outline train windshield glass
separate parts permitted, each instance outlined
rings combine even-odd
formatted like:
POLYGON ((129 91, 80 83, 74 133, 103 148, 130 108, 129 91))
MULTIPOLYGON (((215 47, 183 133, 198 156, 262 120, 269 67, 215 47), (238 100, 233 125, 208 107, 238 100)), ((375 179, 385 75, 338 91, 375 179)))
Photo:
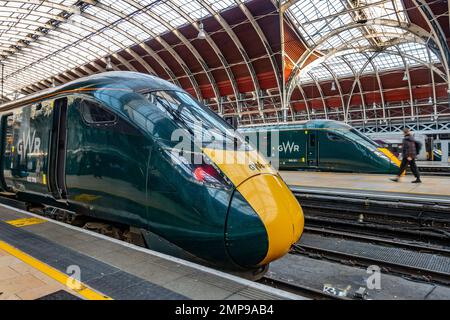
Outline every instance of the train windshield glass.
POLYGON ((160 109, 168 113, 173 120, 182 128, 188 131, 194 137, 196 141, 201 142, 203 146, 219 148, 228 148, 232 146, 240 148, 249 148, 244 140, 231 126, 212 111, 195 101, 191 96, 186 93, 177 91, 153 91, 145 94, 146 98, 160 109))
POLYGON ((351 127, 350 132, 356 135, 360 138, 364 140, 364 141, 377 148, 380 146, 374 141, 368 137, 360 133, 360 132, 353 128, 352 129, 351 127))

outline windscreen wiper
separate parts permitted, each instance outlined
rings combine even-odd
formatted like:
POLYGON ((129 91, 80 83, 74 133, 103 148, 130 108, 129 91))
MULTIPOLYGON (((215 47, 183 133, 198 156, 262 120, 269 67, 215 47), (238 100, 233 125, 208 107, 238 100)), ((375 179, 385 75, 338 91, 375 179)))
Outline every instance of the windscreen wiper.
POLYGON ((175 119, 192 135, 194 135, 194 133, 192 129, 187 125, 186 121, 182 118, 180 114, 179 114, 169 106, 167 105, 165 101, 160 98, 156 96, 155 95, 156 100, 162 105, 171 116, 175 119))

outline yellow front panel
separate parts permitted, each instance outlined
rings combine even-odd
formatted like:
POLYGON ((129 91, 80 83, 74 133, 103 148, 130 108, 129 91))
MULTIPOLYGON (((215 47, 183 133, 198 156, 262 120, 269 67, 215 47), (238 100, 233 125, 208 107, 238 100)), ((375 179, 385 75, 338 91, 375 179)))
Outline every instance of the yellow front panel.
POLYGON ((384 154, 394 163, 398 166, 400 166, 401 163, 399 159, 390 151, 386 148, 378 148, 378 150, 384 154))
POLYGON ((256 150, 246 151, 223 150, 206 148, 202 150, 220 169, 233 183, 236 187, 237 186, 250 177, 261 173, 278 174, 267 161, 267 160, 260 155, 256 150))
POLYGON ((289 189, 279 176, 268 174, 264 174, 252 178, 241 184, 237 189, 260 217, 267 231, 269 244, 267 255, 261 263, 262 266, 286 254, 289 250, 292 244, 298 241, 303 230, 304 224, 304 219, 302 210, 298 202, 289 189))

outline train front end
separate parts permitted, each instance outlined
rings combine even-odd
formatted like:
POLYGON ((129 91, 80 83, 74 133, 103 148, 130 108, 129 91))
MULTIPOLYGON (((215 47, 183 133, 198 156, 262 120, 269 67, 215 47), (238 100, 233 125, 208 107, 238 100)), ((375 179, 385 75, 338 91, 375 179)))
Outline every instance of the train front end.
POLYGON ((272 167, 257 151, 246 145, 246 150, 226 150, 206 148, 202 151, 217 164, 220 169, 232 182, 235 188, 230 202, 227 216, 225 232, 225 242, 228 254, 235 263, 245 268, 254 268, 265 265, 285 255, 289 250, 299 239, 303 231, 304 219, 301 207, 292 193, 278 174, 272 167))
POLYGON ((152 117, 152 126, 146 126, 147 130, 151 127, 151 136, 157 144, 150 163, 148 199, 149 207, 149 230, 197 258, 217 266, 238 271, 261 270, 271 262, 285 255, 302 234, 304 219, 301 207, 276 170, 227 123, 213 112, 193 99, 190 95, 177 89, 153 91, 144 94, 145 100, 139 102, 140 109, 152 117))

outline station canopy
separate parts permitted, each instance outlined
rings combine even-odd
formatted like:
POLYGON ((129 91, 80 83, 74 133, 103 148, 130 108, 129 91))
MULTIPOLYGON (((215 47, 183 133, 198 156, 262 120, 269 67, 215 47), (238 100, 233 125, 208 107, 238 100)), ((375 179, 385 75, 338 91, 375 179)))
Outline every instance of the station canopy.
POLYGON ((408 16, 401 0, 382 1, 378 0, 354 1, 335 1, 331 0, 317 1, 298 1, 290 8, 289 13, 310 48, 314 47, 318 51, 324 54, 329 59, 311 70, 317 63, 310 66, 308 70, 304 69, 301 76, 302 81, 310 81, 315 78, 321 80, 325 78, 346 77, 358 74, 370 73, 376 70, 383 71, 430 63, 439 63, 440 59, 429 48, 426 43, 428 39, 422 39, 408 31, 408 16), (358 23, 363 24, 363 27, 359 27, 358 23))
POLYGON ((2 88, 0 100, 7 101, 91 74, 111 70, 128 70, 154 74, 180 86, 223 116, 237 116, 241 124, 290 121, 319 118, 366 122, 370 119, 383 122, 434 116, 444 118, 450 111, 448 107, 450 44, 448 5, 445 1, 431 0, 154 0, 26 0, 0 0, 0 59, 2 66, 2 88))

